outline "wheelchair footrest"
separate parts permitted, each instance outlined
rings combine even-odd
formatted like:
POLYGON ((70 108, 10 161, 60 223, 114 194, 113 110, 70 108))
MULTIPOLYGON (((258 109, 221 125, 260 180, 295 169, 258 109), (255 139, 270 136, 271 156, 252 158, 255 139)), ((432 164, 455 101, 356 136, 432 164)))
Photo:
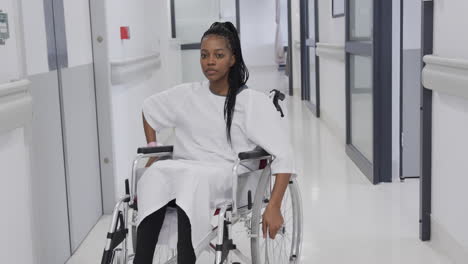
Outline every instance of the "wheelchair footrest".
POLYGON ((109 250, 113 250, 114 249, 120 244, 124 241, 128 233, 128 229, 124 229, 122 228, 113 233, 108 233, 107 236, 108 239, 111 239, 111 245, 109 250))
POLYGON ((237 246, 234 244, 232 239, 231 239, 227 241, 222 245, 216 245, 215 247, 215 251, 222 251, 233 250, 237 249, 237 246))
POLYGON ((125 223, 123 217, 123 215, 121 211, 119 211, 118 218, 118 225, 112 233, 108 232, 107 235, 108 242, 104 251, 101 263, 104 264, 111 264, 115 248, 121 244, 126 238, 128 233, 128 229, 126 228, 125 227, 125 223))
POLYGON ((102 261, 101 259, 101 264, 111 264, 111 263, 113 256, 113 250, 105 250, 103 254, 102 261))

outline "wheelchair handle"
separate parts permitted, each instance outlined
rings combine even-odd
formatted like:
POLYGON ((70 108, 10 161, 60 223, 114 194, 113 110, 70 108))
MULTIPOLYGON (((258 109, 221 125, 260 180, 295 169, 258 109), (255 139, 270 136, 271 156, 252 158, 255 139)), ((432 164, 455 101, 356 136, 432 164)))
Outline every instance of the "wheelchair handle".
POLYGON ((126 195, 130 195, 130 192, 129 181, 127 178, 125 181, 125 187, 126 195))
POLYGON ((171 156, 173 151, 173 146, 168 145, 168 146, 145 147, 141 147, 137 149, 137 153, 138 153, 137 157, 134 159, 132 169, 132 173, 130 181, 130 200, 131 206, 135 200, 136 186, 136 172, 139 160, 140 160, 144 158, 159 157, 171 156))
POLYGON ((278 99, 282 101, 285 99, 285 95, 283 93, 276 89, 272 89, 274 90, 270 91, 270 93, 274 92, 276 97, 275 99, 277 103, 278 99))
POLYGON ((262 149, 256 149, 256 150, 244 152, 239 153, 238 157, 242 162, 242 160, 257 159, 259 158, 271 156, 269 153, 262 149))
POLYGON ((137 149, 137 153, 140 154, 149 154, 158 153, 169 152, 173 152, 173 146, 158 146, 154 147, 141 147, 137 149))
POLYGON ((278 112, 279 111, 281 115, 281 117, 284 117, 284 114, 280 105, 279 104, 278 100, 284 101, 283 100, 285 99, 285 95, 278 90, 274 89, 275 90, 270 91, 270 93, 274 93, 273 100, 273 102, 278 112))

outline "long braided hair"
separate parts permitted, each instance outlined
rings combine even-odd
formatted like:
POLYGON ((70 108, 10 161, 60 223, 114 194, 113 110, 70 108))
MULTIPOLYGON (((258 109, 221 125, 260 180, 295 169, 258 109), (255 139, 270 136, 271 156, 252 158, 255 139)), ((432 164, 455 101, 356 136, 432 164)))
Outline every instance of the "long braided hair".
POLYGON ((224 107, 224 117, 226 124, 226 132, 229 144, 231 144, 231 127, 233 118, 237 95, 244 87, 249 77, 249 73, 243 59, 239 37, 236 27, 230 22, 215 22, 210 27, 203 35, 202 39, 209 35, 215 35, 223 37, 228 41, 228 48, 230 48, 235 57, 235 64, 230 69, 228 79, 229 87, 224 107))

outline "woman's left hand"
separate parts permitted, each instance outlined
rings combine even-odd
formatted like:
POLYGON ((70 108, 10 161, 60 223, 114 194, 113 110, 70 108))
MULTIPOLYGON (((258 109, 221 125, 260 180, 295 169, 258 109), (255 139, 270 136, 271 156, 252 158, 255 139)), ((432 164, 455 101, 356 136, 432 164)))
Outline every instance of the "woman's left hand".
POLYGON ((262 223, 263 237, 266 238, 267 236, 267 232, 269 233, 269 237, 273 239, 275 239, 277 233, 282 227, 284 223, 284 220, 280 210, 280 207, 269 204, 264 212, 262 219, 262 223))

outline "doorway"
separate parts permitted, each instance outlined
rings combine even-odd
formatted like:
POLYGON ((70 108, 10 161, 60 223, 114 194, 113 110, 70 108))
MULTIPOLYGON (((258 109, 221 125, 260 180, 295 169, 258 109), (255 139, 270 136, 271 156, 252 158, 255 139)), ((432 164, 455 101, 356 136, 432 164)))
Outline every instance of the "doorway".
POLYGON ((201 37, 213 22, 218 21, 224 22, 228 21, 234 24, 240 35, 239 0, 212 0, 196 1, 185 1, 171 0, 171 20, 172 38, 176 38, 181 42, 182 58, 182 82, 189 82, 204 80, 203 72, 194 70, 200 68, 199 64, 200 46, 201 37))
POLYGON ((319 75, 319 58, 316 53, 316 44, 319 40, 318 4, 318 0, 301 0, 301 51, 302 57, 301 61, 302 69, 301 73, 302 79, 302 93, 301 97, 304 101, 306 105, 313 113, 316 117, 320 117, 320 95, 319 82, 320 84, 319 75))
POLYGON ((382 182, 391 182, 392 176, 392 89, 392 2, 376 0, 346 0, 346 36, 345 40, 346 64, 346 153, 374 185, 382 182))
POLYGON ((31 151, 34 219, 33 224, 40 248, 36 248, 38 263, 64 263, 78 247, 101 216, 103 211, 102 206, 100 163, 96 97, 94 65, 91 34, 88 32, 91 25, 89 2, 74 2, 70 5, 64 5, 64 0, 44 0, 32 5, 23 5, 25 38, 27 54, 28 78, 31 82, 31 92, 33 100, 32 138, 33 142, 31 151), (78 17, 65 16, 70 9, 79 9, 81 13, 78 17), (28 40, 37 35, 44 36, 32 42, 28 40))
MULTIPOLYGON (((420 239, 423 241, 428 241, 431 237, 431 217, 432 175, 432 91, 421 86, 420 94, 422 103, 421 114, 421 165, 420 169, 421 173, 420 186, 420 239)), ((434 5, 433 1, 423 1, 422 4, 422 56, 433 54, 433 45, 434 5)), ((424 66, 424 63, 421 64, 421 70, 424 66)))
POLYGON ((421 81, 422 58, 421 47, 421 14, 422 2, 418 1, 406 1, 400 0, 401 9, 400 30, 401 41, 400 66, 400 159, 400 171, 399 176, 401 180, 420 177, 420 162, 421 156, 420 141, 420 117, 421 97, 420 93, 421 81))

